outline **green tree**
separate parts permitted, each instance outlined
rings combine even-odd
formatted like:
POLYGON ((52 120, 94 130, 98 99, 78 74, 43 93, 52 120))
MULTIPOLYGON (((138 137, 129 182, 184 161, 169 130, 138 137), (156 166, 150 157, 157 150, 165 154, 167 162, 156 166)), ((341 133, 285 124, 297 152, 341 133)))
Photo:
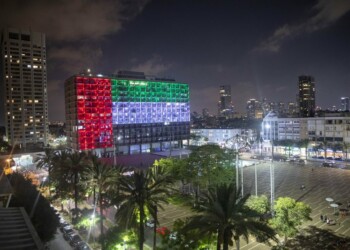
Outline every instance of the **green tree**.
POLYGON ((212 242, 215 242, 215 238, 214 235, 206 235, 204 238, 203 235, 199 234, 198 230, 194 230, 186 231, 182 230, 188 221, 179 219, 174 222, 172 232, 164 235, 160 235, 161 237, 161 246, 156 249, 162 250, 166 250, 170 249, 175 250, 179 250, 186 249, 190 250, 211 249, 212 245, 212 242))
POLYGON ((270 212, 270 206, 269 201, 266 195, 263 195, 259 196, 250 196, 246 204, 250 209, 254 210, 260 214, 266 214, 269 210, 270 212))
POLYGON ((278 232, 278 234, 284 237, 284 245, 287 241, 288 237, 292 237, 296 235, 299 230, 299 226, 306 220, 312 220, 310 216, 311 212, 311 208, 307 205, 302 202, 298 202, 290 197, 279 197, 275 202, 274 209, 275 213, 273 218, 270 221, 271 226, 278 232))
POLYGON ((102 239, 101 244, 103 250, 104 246, 103 236, 104 232, 103 219, 103 210, 104 206, 103 203, 103 199, 106 193, 111 190, 116 188, 123 169, 118 167, 110 166, 101 162, 96 155, 89 155, 89 164, 84 172, 84 178, 89 186, 93 188, 97 191, 98 195, 98 199, 101 217, 100 221, 101 239, 102 239))
POLYGON ((30 214, 33 208, 33 204, 39 195, 38 201, 31 219, 33 225, 40 238, 43 242, 47 242, 54 239, 59 223, 58 218, 50 204, 40 193, 37 189, 32 183, 30 179, 26 179, 22 174, 18 173, 14 173, 9 176, 9 180, 14 192, 14 196, 12 198, 10 203, 10 207, 24 207, 27 213, 30 214))
POLYGON ((235 173, 234 169, 232 165, 234 157, 233 150, 228 150, 226 151, 217 145, 204 145, 193 150, 189 157, 188 162, 188 167, 193 171, 192 180, 193 184, 198 187, 195 190, 195 199, 197 204, 199 196, 199 188, 204 188, 206 189, 212 185, 214 186, 220 183, 228 183, 234 180, 235 173))
POLYGON ((117 226, 112 226, 114 227, 109 228, 106 233, 103 237, 103 241, 104 241, 106 245, 106 249, 113 250, 119 250, 130 249, 127 247, 136 247, 137 243, 137 237, 135 231, 131 230, 124 230, 124 229, 117 226))
POLYGON ((240 190, 236 191, 235 185, 231 184, 223 184, 209 189, 209 193, 205 195, 205 201, 201 207, 196 210, 200 213, 192 217, 184 228, 185 231, 194 229, 198 230, 200 234, 204 235, 213 234, 217 234, 217 249, 220 250, 222 245, 224 250, 233 245, 233 238, 236 243, 237 249, 240 249, 240 236, 242 236, 248 241, 249 234, 256 236, 258 241, 266 241, 269 239, 274 239, 275 231, 265 223, 259 220, 261 214, 251 209, 246 205, 249 195, 245 195, 244 197, 240 197, 240 190))
POLYGON ((166 169, 173 178, 181 182, 181 190, 183 190, 183 187, 188 184, 193 180, 194 180, 197 175, 196 169, 192 168, 189 163, 189 159, 187 158, 182 159, 168 158, 163 158, 155 161, 154 165, 157 166, 161 166, 161 167, 166 169))
POLYGON ((119 207, 115 216, 117 224, 124 225, 128 228, 134 228, 138 227, 138 241, 139 249, 143 250, 144 236, 144 225, 146 218, 146 212, 149 212, 155 220, 155 225, 157 222, 156 212, 158 207, 162 209, 161 203, 167 203, 167 197, 170 196, 170 190, 168 185, 172 182, 164 168, 155 165, 154 167, 150 168, 145 171, 139 170, 135 170, 133 175, 129 176, 127 175, 120 179, 119 187, 120 191, 112 201, 115 204, 119 207))

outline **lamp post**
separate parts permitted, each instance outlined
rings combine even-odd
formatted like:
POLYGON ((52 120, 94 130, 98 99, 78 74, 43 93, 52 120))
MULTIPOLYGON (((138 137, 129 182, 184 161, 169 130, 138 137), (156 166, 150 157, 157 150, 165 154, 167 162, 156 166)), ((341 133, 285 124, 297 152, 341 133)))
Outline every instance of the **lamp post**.
POLYGON ((270 124, 266 124, 265 127, 268 131, 268 137, 270 141, 271 147, 271 153, 270 170, 270 201, 271 211, 273 214, 274 208, 274 198, 275 194, 274 173, 273 156, 273 147, 274 149, 273 142, 273 133, 270 124))
POLYGON ((258 195, 257 184, 257 167, 255 163, 254 165, 255 179, 255 195, 257 196, 258 195))
MULTIPOLYGON (((238 143, 237 140, 235 144, 236 152, 236 183, 236 189, 237 193, 239 189, 239 150, 242 148, 238 147, 238 143)), ((243 171, 243 167, 241 167, 241 193, 243 198, 244 192, 244 182, 243 171)))
POLYGON ((119 152, 119 140, 122 138, 119 136, 115 138, 117 139, 116 142, 114 144, 114 157, 113 162, 115 167, 117 163, 116 155, 117 153, 117 148, 118 150, 119 152), (116 146, 117 144, 117 147, 116 146))
POLYGON ((33 217, 35 210, 41 194, 40 190, 42 186, 46 179, 46 177, 44 177, 41 182, 39 186, 38 194, 37 195, 32 208, 29 216, 31 218, 33 217))

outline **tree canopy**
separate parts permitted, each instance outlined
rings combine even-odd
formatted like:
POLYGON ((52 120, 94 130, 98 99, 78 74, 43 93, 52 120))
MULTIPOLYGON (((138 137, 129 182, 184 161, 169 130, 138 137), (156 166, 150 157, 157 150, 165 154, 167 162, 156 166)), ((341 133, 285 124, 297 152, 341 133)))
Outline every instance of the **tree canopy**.
POLYGON ((271 226, 277 231, 279 235, 284 236, 284 243, 287 243, 288 237, 292 237, 296 235, 299 230, 299 226, 306 220, 312 220, 310 216, 311 212, 311 207, 302 202, 298 202, 290 197, 279 197, 275 202, 274 209, 275 213, 273 217, 270 221, 271 226))

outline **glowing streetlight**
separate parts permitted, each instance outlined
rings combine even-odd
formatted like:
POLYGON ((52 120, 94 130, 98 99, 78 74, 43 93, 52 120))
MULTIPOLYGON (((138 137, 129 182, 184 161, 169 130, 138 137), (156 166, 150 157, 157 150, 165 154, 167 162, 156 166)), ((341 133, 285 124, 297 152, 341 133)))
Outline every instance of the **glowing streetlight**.
POLYGON ((274 198, 275 194, 274 173, 273 156, 273 138, 271 130, 271 126, 268 122, 266 125, 265 123, 265 127, 268 131, 269 136, 268 137, 270 141, 271 145, 271 153, 270 170, 270 185, 271 199, 270 201, 271 211, 273 214, 274 208, 274 198))

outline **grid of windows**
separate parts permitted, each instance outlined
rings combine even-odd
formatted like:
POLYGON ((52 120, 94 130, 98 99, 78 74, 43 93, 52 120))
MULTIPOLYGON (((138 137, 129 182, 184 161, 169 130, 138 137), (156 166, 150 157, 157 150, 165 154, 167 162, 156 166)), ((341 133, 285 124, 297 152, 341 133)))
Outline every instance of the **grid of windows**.
POLYGON ((4 89, 4 95, 6 118, 5 116, 7 138, 11 144, 22 144, 25 148, 28 143, 38 144, 37 143, 45 144, 48 129, 47 122, 48 117, 47 106, 46 52, 45 43, 45 35, 33 32, 25 32, 13 29, 5 29, 2 34, 2 66, 4 89))
POLYGON ((189 89, 187 84, 171 82, 140 80, 130 80, 111 78, 76 76, 67 80, 65 86, 66 114, 68 145, 73 148, 83 150, 112 147, 113 143, 120 145, 127 145, 158 142, 189 139, 190 129, 190 120, 189 89))

